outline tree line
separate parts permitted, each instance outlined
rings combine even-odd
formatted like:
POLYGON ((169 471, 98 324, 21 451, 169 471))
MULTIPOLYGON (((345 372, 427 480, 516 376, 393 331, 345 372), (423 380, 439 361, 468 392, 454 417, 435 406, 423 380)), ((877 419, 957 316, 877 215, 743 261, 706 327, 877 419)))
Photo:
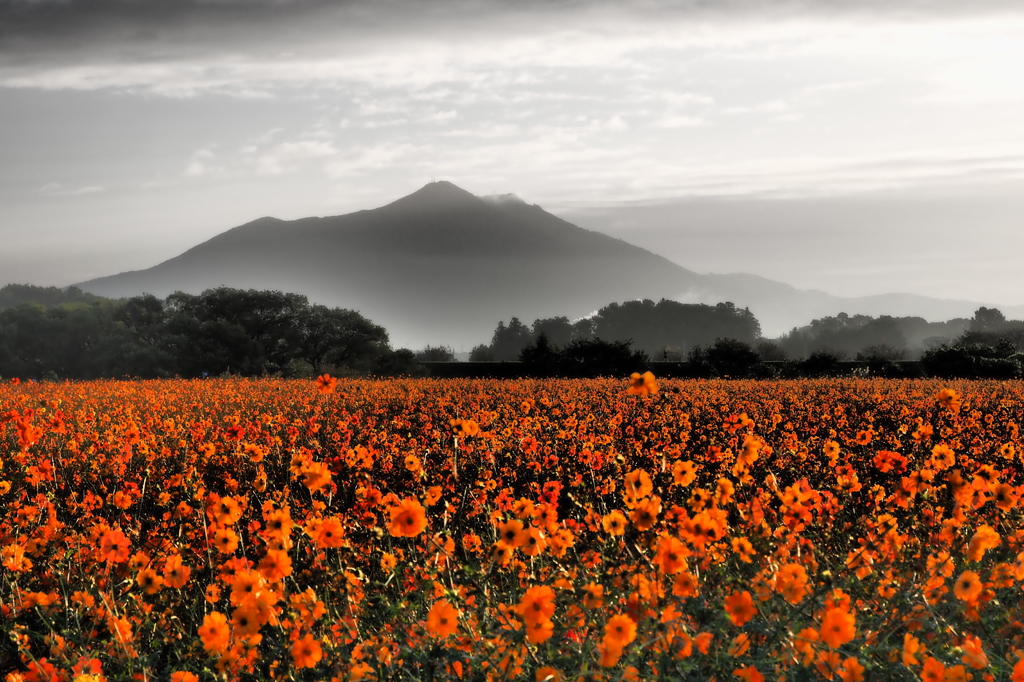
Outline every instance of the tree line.
MULTIPOLYGON (((109 377, 300 376, 329 372, 335 374, 422 375, 425 363, 455 361, 451 347, 427 347, 419 351, 391 348, 387 331, 356 311, 311 304, 303 294, 220 288, 194 295, 178 292, 162 299, 147 294, 117 301, 94 296, 73 287, 64 289, 9 285, 0 289, 0 376, 81 379, 109 377)), ((713 377, 827 376, 849 371, 848 360, 877 376, 1020 377, 1024 363, 1024 321, 1007 320, 999 310, 980 307, 972 318, 930 323, 920 318, 838 314, 816 320, 775 340, 763 339, 758 321, 750 311, 730 303, 688 304, 662 299, 611 304, 580 320, 557 317, 538 319, 529 327, 515 317, 497 324, 490 343, 474 347, 469 358, 474 361, 518 361, 534 376, 583 376, 627 374, 655 361, 685 362, 687 375, 713 377)))
POLYGON ((590 317, 574 321, 564 317, 537 319, 529 327, 513 316, 508 324, 499 321, 490 343, 473 348, 470 361, 521 361, 536 376, 579 376, 581 356, 591 358, 600 374, 631 363, 635 366, 652 361, 685 361, 687 377, 770 377, 835 376, 854 371, 876 376, 901 377, 925 376, 1013 378, 1024 372, 1024 321, 1007 321, 1000 310, 980 307, 971 318, 960 318, 944 322, 929 322, 919 317, 840 315, 819 318, 774 340, 762 338, 759 323, 749 310, 727 302, 714 305, 644 300, 606 306, 590 317))
POLYGON ((571 322, 567 317, 555 317, 535 320, 530 328, 513 316, 507 326, 502 320, 496 328, 490 343, 477 346, 471 352, 470 359, 477 361, 508 361, 518 359, 521 352, 543 337, 549 348, 565 348, 571 345, 597 340, 612 342, 627 341, 633 350, 642 352, 654 360, 681 360, 695 347, 712 344, 719 338, 730 338, 753 344, 761 335, 760 324, 748 308, 739 309, 731 301, 715 305, 682 303, 666 299, 656 302, 647 299, 606 305, 591 316, 571 322))
POLYGON ((413 351, 390 349, 387 331, 355 311, 312 304, 303 295, 280 292, 218 288, 195 295, 178 292, 162 299, 147 294, 117 301, 81 295, 80 291, 36 288, 48 305, 27 301, 33 287, 17 286, 0 289, 0 301, 15 304, 0 310, 0 375, 36 378, 85 379, 128 376, 141 378, 218 376, 223 374, 299 376, 331 370, 336 373, 414 373, 416 366, 413 351))

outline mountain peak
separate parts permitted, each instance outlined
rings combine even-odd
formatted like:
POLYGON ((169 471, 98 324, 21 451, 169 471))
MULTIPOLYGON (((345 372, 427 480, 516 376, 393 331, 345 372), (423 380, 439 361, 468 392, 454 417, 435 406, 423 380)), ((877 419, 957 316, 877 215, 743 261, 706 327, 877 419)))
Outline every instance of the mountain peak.
POLYGON ((448 181, 441 180, 431 182, 414 192, 388 205, 388 207, 420 211, 464 205, 479 205, 480 199, 471 193, 448 181))

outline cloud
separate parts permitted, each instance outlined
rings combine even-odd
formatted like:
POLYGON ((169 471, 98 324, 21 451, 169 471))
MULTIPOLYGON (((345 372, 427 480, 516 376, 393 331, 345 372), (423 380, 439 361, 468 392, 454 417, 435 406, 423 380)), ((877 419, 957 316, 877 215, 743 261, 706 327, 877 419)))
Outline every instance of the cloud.
POLYGON ((199 177, 222 174, 225 170, 223 166, 214 165, 213 160, 215 156, 214 152, 206 148, 202 148, 192 154, 192 159, 186 167, 183 173, 186 177, 199 177))
MULTIPOLYGON (((0 0, 0 85, 17 88, 144 91, 172 97, 192 97, 205 92, 243 98, 279 97, 281 88, 317 85, 330 88, 345 83, 408 86, 418 89, 454 82, 495 87, 495 64, 505 69, 503 85, 530 86, 547 80, 537 69, 595 67, 634 73, 638 78, 651 68, 666 69, 657 60, 673 58, 658 51, 770 44, 776 37, 808 31, 806 24, 833 25, 941 21, 1021 13, 1020 3, 1010 0, 977 0, 969 3, 939 0, 909 4, 877 0, 723 0, 641 1, 620 5, 609 0, 556 3, 538 0, 508 3, 495 0, 381 1, 371 0, 184 0, 172 2, 136 2, 129 0, 0 0)), ((679 105, 706 103, 707 94, 665 93, 679 105)), ((780 43, 750 57, 786 54, 790 47, 780 43)), ((825 37, 812 49, 829 49, 825 37)))
POLYGON ((410 143, 385 142, 374 146, 357 148, 348 151, 340 158, 327 164, 326 169, 327 175, 333 179, 348 178, 361 175, 369 172, 386 168, 405 162, 413 158, 423 158, 429 156, 429 151, 422 146, 414 145, 410 143))
POLYGON ((786 111, 790 108, 787 103, 779 100, 770 101, 751 106, 739 107, 729 107, 724 109, 723 113, 730 115, 753 113, 778 113, 786 111))
POLYGON ((105 187, 92 185, 79 187, 73 189, 64 187, 61 183, 54 182, 50 182, 40 188, 39 193, 46 196, 78 196, 98 193, 104 191, 105 187))
POLYGON ((304 141, 280 143, 261 155, 257 162, 257 173, 263 175, 277 175, 294 172, 305 162, 310 160, 335 156, 338 152, 331 142, 319 140, 304 140, 304 141))
POLYGON ((699 117, 671 115, 667 115, 656 119, 651 125, 658 128, 686 128, 703 126, 705 123, 704 119, 699 117))

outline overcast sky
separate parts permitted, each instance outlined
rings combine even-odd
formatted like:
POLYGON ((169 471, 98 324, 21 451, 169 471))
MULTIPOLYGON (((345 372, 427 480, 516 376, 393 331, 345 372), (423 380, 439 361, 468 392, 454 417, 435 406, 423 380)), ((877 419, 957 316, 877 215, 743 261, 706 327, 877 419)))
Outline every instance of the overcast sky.
POLYGON ((433 178, 446 179, 476 194, 512 192, 574 222, 638 243, 698 272, 749 272, 846 296, 898 291, 1007 304, 1024 304, 1024 277, 1019 276, 1024 224, 1024 8, 1015 1, 757 0, 658 2, 231 0, 0 0, 0 281, 59 285, 154 264, 220 232, 266 214, 287 219, 374 208, 415 190, 433 178))

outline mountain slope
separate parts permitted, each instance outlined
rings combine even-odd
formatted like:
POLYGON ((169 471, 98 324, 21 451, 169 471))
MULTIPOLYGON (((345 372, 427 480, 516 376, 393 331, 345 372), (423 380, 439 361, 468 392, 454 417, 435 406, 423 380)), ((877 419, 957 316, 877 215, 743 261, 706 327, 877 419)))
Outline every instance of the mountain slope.
POLYGON ((485 201, 447 182, 436 182, 381 208, 334 217, 284 221, 265 217, 221 234, 153 268, 92 280, 79 285, 86 291, 107 296, 127 296, 147 292, 162 297, 176 290, 195 292, 221 285, 243 288, 279 289, 306 294, 315 302, 356 309, 388 330, 398 345, 448 344, 464 348, 488 340, 498 321, 516 315, 528 323, 539 316, 583 316, 614 300, 668 297, 695 284, 701 277, 652 253, 622 241, 572 225, 538 208, 513 199, 485 201))
MULTIPOLYGON (((800 290, 783 283, 748 274, 698 274, 627 242, 573 225, 510 194, 479 198, 448 182, 435 182, 386 206, 340 216, 287 221, 265 217, 227 231, 153 268, 91 280, 79 285, 86 292, 114 298, 149 293, 163 297, 177 290, 195 293, 216 286, 281 290, 305 294, 316 303, 355 309, 387 329, 395 346, 451 345, 460 351, 488 341, 497 323, 514 315, 529 325, 536 318, 557 316, 582 317, 609 303, 644 298, 710 303, 729 301, 751 310, 761 322, 763 334, 772 338, 821 317, 840 313, 923 317, 932 321, 971 316, 981 302, 941 300, 907 293, 844 299, 818 290, 800 290)), ((1024 307, 1001 308, 1009 318, 1024 317, 1024 307)))

